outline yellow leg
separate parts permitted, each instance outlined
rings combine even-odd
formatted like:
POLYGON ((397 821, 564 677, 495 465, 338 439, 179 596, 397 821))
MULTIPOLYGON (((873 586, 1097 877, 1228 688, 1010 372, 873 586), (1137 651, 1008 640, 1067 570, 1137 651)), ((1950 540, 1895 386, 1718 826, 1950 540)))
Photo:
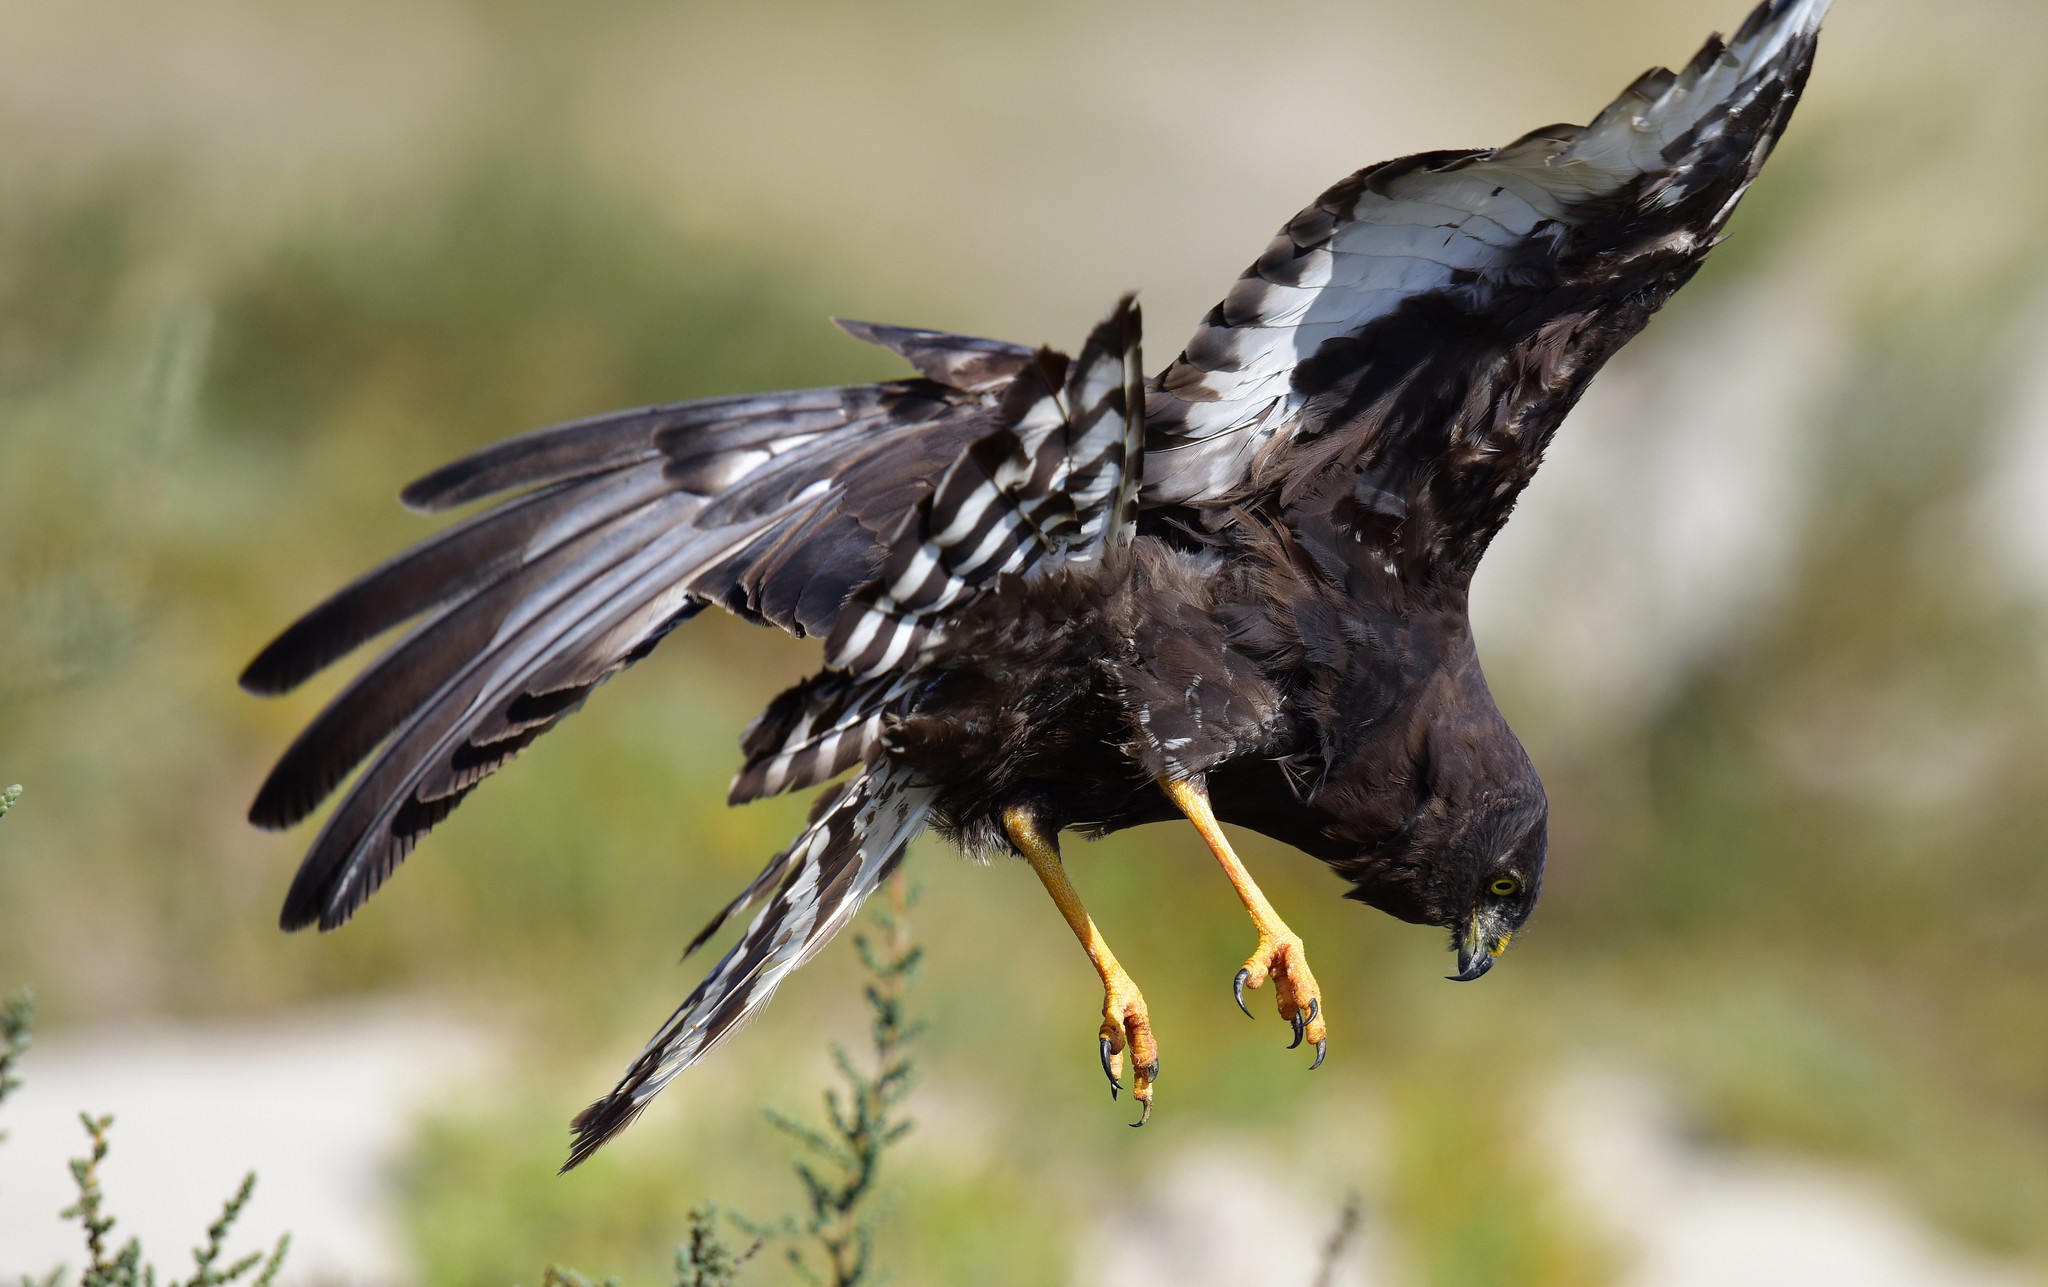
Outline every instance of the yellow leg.
POLYGON ((1258 947, 1234 980, 1234 994, 1241 1009, 1250 1014, 1244 1000, 1244 988, 1260 988, 1269 977, 1275 980, 1279 1014, 1293 1025, 1294 1039, 1290 1049, 1308 1039, 1317 1049, 1312 1069, 1320 1066, 1327 1052, 1327 1028, 1321 1012, 1319 988, 1307 963, 1302 940, 1282 920, 1233 851, 1210 806, 1205 784, 1201 781, 1158 780, 1162 790, 1193 823, 1225 871, 1251 917, 1258 936, 1258 947))
POLYGON ((1132 1125, 1141 1126, 1149 1120, 1160 1061, 1145 1002, 1135 983, 1118 962, 1065 874, 1055 835, 1047 832, 1027 808, 1013 807, 1003 812, 1003 825, 1012 844, 1031 865, 1099 973, 1105 990, 1104 1017, 1099 1033, 1099 1047, 1104 1071, 1111 1083, 1113 1099, 1118 1093, 1125 1049, 1130 1051, 1134 1078, 1133 1096, 1141 1105, 1141 1118, 1132 1125))

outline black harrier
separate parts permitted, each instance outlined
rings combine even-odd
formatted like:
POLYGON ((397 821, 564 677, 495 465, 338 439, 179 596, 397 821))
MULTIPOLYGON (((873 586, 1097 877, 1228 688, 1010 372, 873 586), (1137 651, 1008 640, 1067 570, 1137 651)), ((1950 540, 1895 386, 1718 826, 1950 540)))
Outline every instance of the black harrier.
POLYGON ((1601 367, 1699 267, 1786 125, 1808 73, 1827 0, 1767 0, 1729 43, 1715 37, 1683 71, 1644 74, 1588 126, 1548 126, 1496 150, 1431 152, 1358 171, 1294 216, 1156 378, 1141 374, 1138 308, 1124 298, 1072 357, 1050 349, 858 322, 841 326, 906 358, 918 376, 870 385, 730 397, 603 415, 486 447, 410 485, 404 502, 427 512, 511 495, 359 579, 294 624, 247 668, 244 688, 279 694, 394 625, 419 620, 348 685, 284 753, 250 810, 264 828, 297 824, 367 759, 305 857, 281 913, 285 928, 340 926, 475 785, 706 605, 826 641, 825 669, 777 698, 745 732, 733 803, 828 782, 806 828, 704 931, 765 897, 765 907, 607 1095, 578 1118, 571 1166, 628 1123, 661 1087, 767 1002, 786 974, 822 949, 928 825, 970 851, 1013 851, 1031 863, 1100 973, 1106 994, 1099 1049, 1114 1090, 1129 1050, 1137 1097, 1149 1117, 1159 1057, 1144 1003, 1063 874, 1056 836, 1067 827, 1097 834, 1185 814, 1200 831, 1252 916, 1258 946, 1236 977, 1237 997, 1271 979, 1294 1038, 1326 1053, 1326 1022, 1303 948, 1233 853, 1218 819, 1291 843, 1335 868, 1356 898, 1404 920, 1449 928, 1462 981, 1487 971, 1538 900, 1546 849, 1546 798, 1532 765, 1487 692, 1466 616, 1471 576, 1566 414, 1601 367))

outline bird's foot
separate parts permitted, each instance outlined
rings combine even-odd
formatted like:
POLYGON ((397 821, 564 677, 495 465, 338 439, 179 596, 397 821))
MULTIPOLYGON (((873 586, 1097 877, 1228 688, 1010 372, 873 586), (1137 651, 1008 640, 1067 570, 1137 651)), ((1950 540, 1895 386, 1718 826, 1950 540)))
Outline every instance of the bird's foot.
POLYGON ((1314 1045, 1316 1053, 1311 1069, 1320 1067, 1327 1052, 1327 1028, 1321 1012, 1319 988, 1307 961, 1301 937, 1283 928, 1274 932, 1262 932, 1258 948, 1235 977, 1233 990, 1238 1006, 1250 1017, 1244 996, 1246 988, 1257 990, 1270 978, 1274 981, 1279 1015, 1290 1023, 1294 1034, 1290 1049, 1298 1047, 1306 1040, 1314 1045))
POLYGON ((1141 1107, 1141 1116, 1132 1126, 1142 1126, 1149 1120, 1153 1103, 1153 1086, 1159 1071, 1158 1047, 1151 1028, 1148 1008, 1135 982, 1118 966, 1104 978, 1105 993, 1104 1018, 1098 1039, 1103 1069, 1110 1082, 1113 1099, 1120 1093, 1125 1051, 1130 1053, 1134 1080, 1132 1095, 1141 1107))

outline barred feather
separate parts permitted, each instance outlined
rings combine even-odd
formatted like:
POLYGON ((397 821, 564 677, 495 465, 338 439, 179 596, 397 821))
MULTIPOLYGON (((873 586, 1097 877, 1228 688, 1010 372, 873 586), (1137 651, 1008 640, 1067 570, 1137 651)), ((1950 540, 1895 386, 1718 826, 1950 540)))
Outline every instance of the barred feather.
POLYGON ((361 762, 369 761, 315 839, 293 883, 280 919, 286 928, 343 924, 468 791, 580 705, 597 684, 644 656, 681 620, 712 603, 803 633, 829 630, 851 588, 869 578, 882 555, 872 515, 929 491, 914 465, 926 456, 948 460, 973 439, 993 404, 990 396, 918 381, 714 399, 599 417, 501 443, 428 475, 405 491, 416 508, 440 508, 515 487, 534 487, 371 571, 294 624, 250 664, 242 682, 254 692, 285 692, 377 634, 414 616, 421 620, 344 688, 281 756, 250 809, 252 822, 285 828, 307 817, 361 762))
MULTIPOLYGON (((1639 245, 1644 253, 1694 259, 1711 246, 1774 144, 1812 56, 1817 29, 1832 0, 1769 0, 1754 12, 1730 45, 1713 38, 1681 73, 1648 72, 1587 126, 1549 126, 1495 151, 1429 153, 1362 170, 1333 187, 1292 220, 1203 322, 1181 355, 1155 379, 1147 405, 1148 504, 1216 502, 1271 484, 1284 464, 1270 449, 1292 438, 1342 428, 1315 395, 1332 380, 1305 378, 1314 365, 1350 370, 1373 360, 1372 350, 1350 342, 1425 300, 1482 320, 1477 331, 1553 320, 1561 304, 1544 302, 1593 257, 1639 245), (1716 191, 1715 209, 1680 218, 1675 208, 1706 187, 1716 191), (1633 228, 1614 222, 1617 209, 1636 215, 1633 228)), ((1484 362, 1487 350, 1468 340, 1467 363, 1484 362)), ((1603 271, 1616 283, 1632 278, 1616 264, 1603 271)))
POLYGON ((1026 572, 1047 558, 1092 559, 1111 534, 1113 518, 1127 525, 1133 515, 1134 473, 1142 414, 1131 394, 1136 385, 1140 320, 1135 300, 1127 296, 1091 336, 1074 362, 1051 350, 1040 350, 1006 387, 992 428, 952 462, 928 499, 904 514, 889 538, 887 554, 877 576, 850 600, 827 645, 827 664, 862 677, 911 668, 939 637, 945 618, 1002 575, 1026 572))
POLYGON ((835 318, 833 322, 851 337, 895 351, 927 377, 952 388, 973 392, 998 392, 1032 360, 1034 349, 1009 342, 934 331, 835 318))
POLYGON ((747 760, 729 788, 728 803, 737 804, 788 791, 803 789, 831 779, 871 755, 879 744, 884 713, 899 704, 916 688, 916 680, 894 674, 861 679, 842 671, 827 671, 805 680, 778 696, 743 732, 741 746, 747 760))
MULTIPOLYGON (((796 843, 770 863, 762 878, 779 877, 781 885, 739 940, 648 1044, 612 1092, 586 1109, 573 1123, 576 1134, 564 1171, 577 1165, 634 1119, 667 1083, 765 1006, 786 974, 814 956, 854 915, 873 889, 896 867, 908 842, 924 824, 932 793, 898 772, 880 769, 865 772, 829 798, 796 843)), ((745 905, 738 902, 719 919, 745 905)))

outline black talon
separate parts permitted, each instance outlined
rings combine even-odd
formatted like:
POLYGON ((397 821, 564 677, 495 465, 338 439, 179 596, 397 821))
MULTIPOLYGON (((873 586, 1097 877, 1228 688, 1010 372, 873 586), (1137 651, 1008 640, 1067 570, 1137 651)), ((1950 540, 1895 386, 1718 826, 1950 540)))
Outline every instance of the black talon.
POLYGON ((1317 1043, 1316 1050, 1316 1056, 1311 1065, 1310 1071, 1314 1071, 1322 1065, 1327 1052, 1327 1038, 1317 1043))
POLYGON ((1236 1003, 1248 1019, 1254 1017, 1246 1004, 1244 993, 1245 986, 1250 974, 1249 966, 1239 971, 1234 980, 1233 990, 1236 1003))
POLYGON ((1293 1030, 1293 1040, 1287 1048, 1291 1050, 1297 1048, 1303 1041, 1308 1020, 1302 1013, 1298 1012, 1291 1021, 1293 1030))
POLYGON ((1117 1098, 1121 1088, 1120 1081, 1113 1070, 1112 1061, 1115 1052, 1111 1038, 1104 1036, 1100 1038, 1100 1051, 1103 1070, 1110 1083, 1113 1101, 1117 1098))

